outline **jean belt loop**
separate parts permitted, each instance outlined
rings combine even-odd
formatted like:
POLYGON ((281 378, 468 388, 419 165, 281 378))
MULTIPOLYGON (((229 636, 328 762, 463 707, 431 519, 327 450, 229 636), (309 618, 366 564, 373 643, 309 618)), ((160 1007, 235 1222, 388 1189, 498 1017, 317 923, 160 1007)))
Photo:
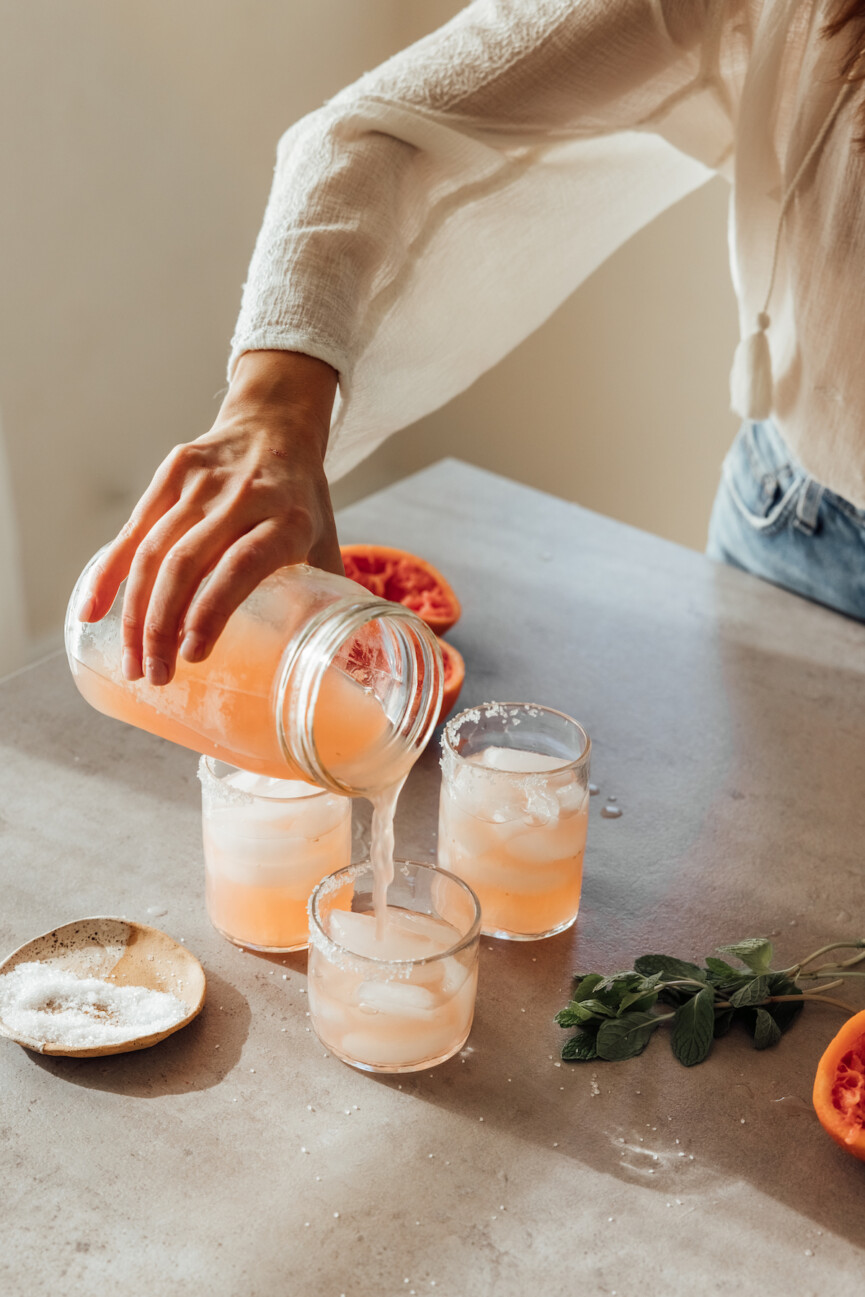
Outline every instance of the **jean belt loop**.
POLYGON ((804 481, 799 495, 794 522, 796 527, 807 535, 813 535, 817 529, 820 506, 825 489, 823 485, 808 475, 804 481))

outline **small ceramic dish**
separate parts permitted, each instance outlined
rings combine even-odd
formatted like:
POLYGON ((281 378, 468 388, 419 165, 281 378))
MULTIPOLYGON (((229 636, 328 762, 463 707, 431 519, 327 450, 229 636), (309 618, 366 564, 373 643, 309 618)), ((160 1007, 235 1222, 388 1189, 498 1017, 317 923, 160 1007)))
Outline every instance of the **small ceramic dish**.
POLYGON ((187 1009, 186 1015, 165 1029, 142 1035, 132 1035, 120 1041, 83 1047, 27 1037, 13 1030, 4 1021, 0 1007, 0 1034, 27 1048, 43 1054, 74 1057, 90 1057, 140 1050, 155 1044, 187 1025, 203 1008, 207 981, 202 966, 187 948, 159 930, 139 923, 108 917, 92 917, 68 923, 25 943, 0 963, 0 977, 13 971, 18 965, 37 962, 48 966, 54 971, 82 978, 94 978, 119 987, 139 987, 151 991, 166 992, 178 998, 187 1009))

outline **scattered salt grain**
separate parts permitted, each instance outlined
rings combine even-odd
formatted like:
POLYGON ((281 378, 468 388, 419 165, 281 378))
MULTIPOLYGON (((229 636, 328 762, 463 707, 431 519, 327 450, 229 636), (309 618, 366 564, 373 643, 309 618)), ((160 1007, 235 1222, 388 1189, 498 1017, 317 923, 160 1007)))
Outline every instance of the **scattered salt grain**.
POLYGON ((121 986, 93 977, 78 978, 72 973, 42 962, 34 961, 19 964, 0 978, 0 1017, 9 1031, 32 1040, 75 1048, 92 1048, 119 1043, 169 1030, 189 1015, 189 1007, 175 995, 138 986, 121 986))

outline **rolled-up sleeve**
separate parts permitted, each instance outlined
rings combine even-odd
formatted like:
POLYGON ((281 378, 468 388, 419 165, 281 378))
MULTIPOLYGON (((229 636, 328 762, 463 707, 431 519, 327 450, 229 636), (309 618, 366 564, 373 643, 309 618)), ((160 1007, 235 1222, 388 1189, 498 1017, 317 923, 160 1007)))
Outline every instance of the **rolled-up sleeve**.
POLYGON ((735 4, 727 0, 480 0, 439 30, 364 77, 288 131, 280 142, 272 190, 246 283, 229 366, 247 349, 298 350, 330 362, 341 376, 326 467, 332 479, 345 472, 390 434, 452 398, 536 328, 610 253, 656 214, 707 179, 731 153, 734 127, 730 85, 737 72, 735 4))

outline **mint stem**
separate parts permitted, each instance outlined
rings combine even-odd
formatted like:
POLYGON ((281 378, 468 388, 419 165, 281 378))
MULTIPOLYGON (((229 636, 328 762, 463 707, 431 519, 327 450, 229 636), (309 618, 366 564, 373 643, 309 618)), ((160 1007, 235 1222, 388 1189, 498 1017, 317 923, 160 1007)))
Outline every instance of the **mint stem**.
MULTIPOLYGON (((785 971, 787 975, 795 977, 804 968, 825 953, 837 949, 854 949, 860 951, 865 951, 865 940, 860 939, 856 941, 841 941, 828 944, 820 948, 791 968, 785 971)), ((865 959, 865 952, 852 957, 846 964, 850 965, 865 959)))

